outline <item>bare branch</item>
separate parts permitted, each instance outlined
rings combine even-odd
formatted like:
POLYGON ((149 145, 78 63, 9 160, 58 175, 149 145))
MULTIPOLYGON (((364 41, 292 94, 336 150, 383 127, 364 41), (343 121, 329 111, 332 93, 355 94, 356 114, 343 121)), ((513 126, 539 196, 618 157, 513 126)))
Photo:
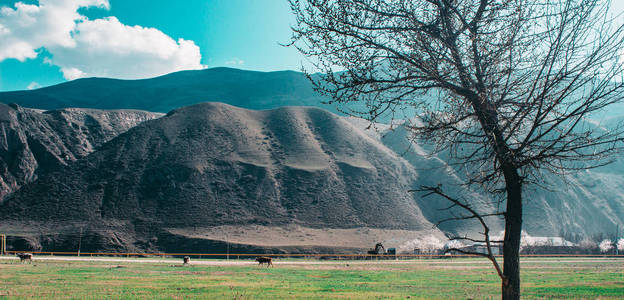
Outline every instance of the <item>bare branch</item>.
MULTIPOLYGON (((438 225, 442 222, 450 220, 458 220, 477 219, 481 225, 483 229, 482 235, 484 236, 484 240, 486 247, 487 253, 471 252, 459 249, 453 248, 453 250, 463 253, 480 255, 489 259, 492 263, 501 279, 505 281, 506 279, 492 251, 491 245, 493 242, 490 239, 490 229, 484 218, 490 216, 497 216, 504 215, 504 213, 479 213, 468 204, 458 199, 451 197, 443 192, 440 186, 434 187, 422 186, 416 190, 410 190, 410 192, 420 192, 424 193, 423 197, 434 195, 440 196, 441 197, 452 203, 452 206, 458 206, 470 213, 470 215, 462 217, 450 218, 439 222, 438 225)), ((459 239, 472 241, 476 241, 475 239, 464 237, 453 237, 452 240, 459 240, 459 239)), ((501 241, 496 241, 493 243, 504 243, 501 241)))

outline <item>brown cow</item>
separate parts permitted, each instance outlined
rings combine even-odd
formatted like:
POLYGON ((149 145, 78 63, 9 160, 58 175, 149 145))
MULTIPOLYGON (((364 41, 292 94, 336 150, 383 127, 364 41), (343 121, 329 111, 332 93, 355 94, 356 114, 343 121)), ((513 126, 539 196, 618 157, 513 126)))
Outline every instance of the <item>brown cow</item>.
POLYGON ((20 259, 20 263, 23 263, 24 261, 28 261, 32 263, 32 259, 33 255, 30 253, 16 253, 16 257, 17 255, 20 259))
POLYGON ((270 257, 257 257, 256 260, 259 264, 260 265, 264 264, 262 263, 267 263, 267 267, 272 266, 273 266, 272 262, 272 258, 270 257))

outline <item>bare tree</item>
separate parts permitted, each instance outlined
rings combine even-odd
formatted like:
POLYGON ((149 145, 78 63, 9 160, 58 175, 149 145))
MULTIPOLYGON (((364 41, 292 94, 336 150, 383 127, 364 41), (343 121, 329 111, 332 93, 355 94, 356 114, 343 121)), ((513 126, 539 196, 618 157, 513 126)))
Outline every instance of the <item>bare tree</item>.
MULTIPOLYGON (((597 0, 290 0, 292 10, 296 16, 292 45, 309 58, 319 76, 308 75, 318 90, 332 98, 345 113, 376 121, 380 116, 393 115, 408 107, 417 114, 406 125, 416 138, 436 144, 435 151, 446 151, 467 173, 467 184, 484 189, 500 202, 505 224, 503 247, 502 294, 504 299, 518 299, 520 291, 519 252, 522 226, 523 186, 539 181, 544 171, 562 175, 571 170, 600 166, 610 162, 609 156, 622 148, 622 126, 606 130, 586 120, 608 106, 622 100, 624 93, 622 55, 624 29, 609 18, 610 1, 597 0)), ((448 196, 438 187, 423 187, 427 192, 448 196)), ((480 212, 468 210, 468 215, 486 223, 480 212)))

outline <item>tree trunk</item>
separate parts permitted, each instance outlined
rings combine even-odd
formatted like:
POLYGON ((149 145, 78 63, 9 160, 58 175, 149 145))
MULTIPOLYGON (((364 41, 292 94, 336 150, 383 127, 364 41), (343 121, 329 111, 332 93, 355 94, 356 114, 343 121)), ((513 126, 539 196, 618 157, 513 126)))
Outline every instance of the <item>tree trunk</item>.
POLYGON ((507 300, 515 300, 520 299, 520 274, 519 255, 522 225, 522 184, 516 168, 510 166, 504 169, 504 173, 506 184, 507 202, 505 224, 505 232, 503 250, 503 257, 504 261, 503 274, 505 278, 502 283, 502 299, 507 300))

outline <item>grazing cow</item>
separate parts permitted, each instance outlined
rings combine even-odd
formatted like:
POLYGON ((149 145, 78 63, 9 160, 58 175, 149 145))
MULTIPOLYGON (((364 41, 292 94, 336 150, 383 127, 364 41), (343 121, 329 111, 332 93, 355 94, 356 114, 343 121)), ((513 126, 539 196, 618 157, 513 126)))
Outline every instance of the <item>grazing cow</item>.
POLYGON ((264 264, 262 263, 267 263, 267 267, 272 266, 273 266, 272 262, 272 258, 270 257, 257 257, 256 260, 259 264, 260 265, 264 264))
POLYGON ((32 262, 32 257, 34 256, 30 253, 16 253, 16 257, 17 255, 20 259, 20 263, 24 263, 22 262, 26 261, 32 262))

